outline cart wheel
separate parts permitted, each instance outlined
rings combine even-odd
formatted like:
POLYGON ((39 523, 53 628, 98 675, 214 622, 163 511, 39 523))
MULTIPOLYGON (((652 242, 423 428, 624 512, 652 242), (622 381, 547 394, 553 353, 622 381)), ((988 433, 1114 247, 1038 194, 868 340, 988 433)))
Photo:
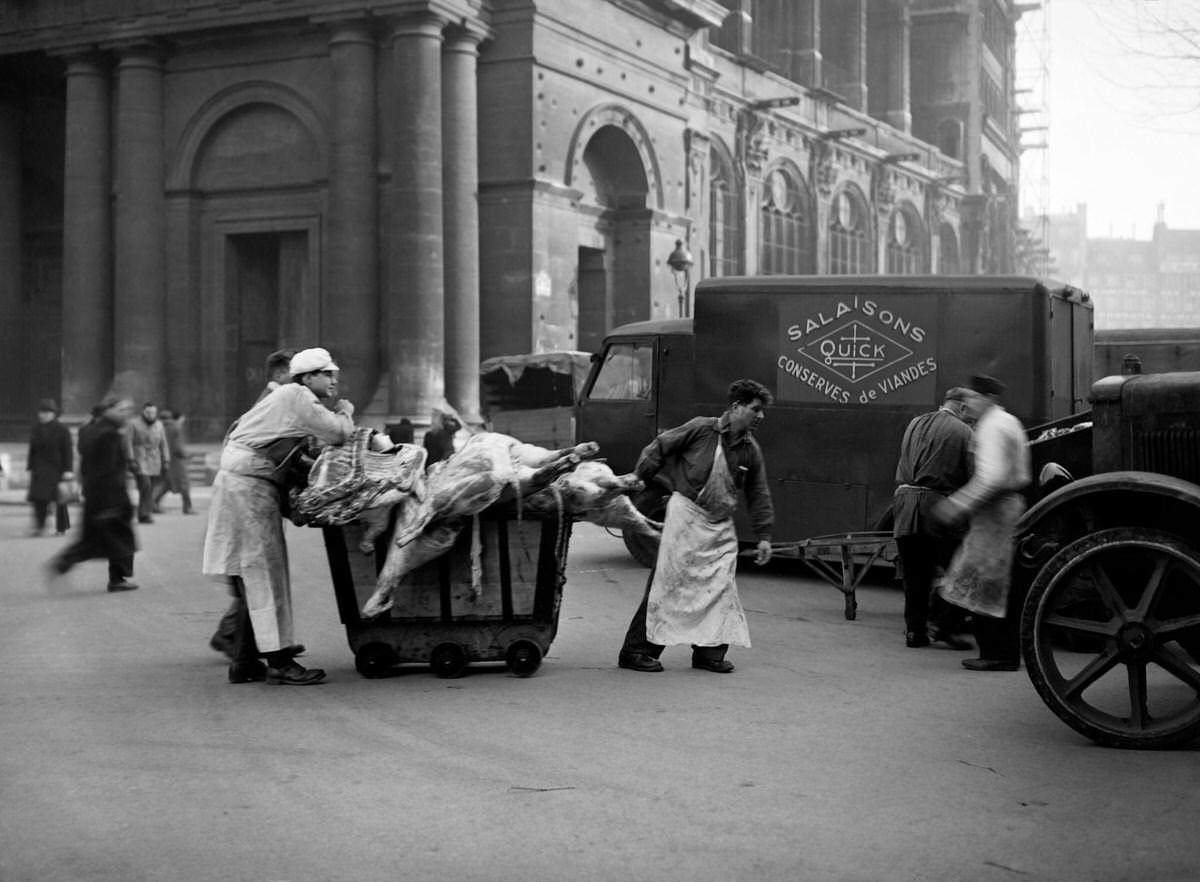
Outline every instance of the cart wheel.
POLYGON ((510 644, 506 652, 506 664, 510 671, 519 677, 529 677, 539 668, 542 658, 542 651, 536 644, 528 640, 518 640, 510 644))
POLYGON ((1155 530, 1121 527, 1103 530, 1076 540, 1056 553, 1039 572, 1026 599, 1021 624, 1023 653, 1029 676, 1044 702, 1067 724, 1103 746, 1122 748, 1161 748, 1185 745, 1200 736, 1200 661, 1193 650, 1200 638, 1200 551, 1181 538, 1155 530))
POLYGON ((430 666, 432 671, 437 677, 451 679, 461 677, 465 671, 468 661, 466 654, 461 646, 451 643, 443 643, 434 648, 430 656, 430 666))
POLYGON ((363 645, 355 654, 355 665, 358 672, 363 676, 369 678, 379 678, 389 675, 399 660, 397 653, 391 646, 380 642, 374 642, 363 645))

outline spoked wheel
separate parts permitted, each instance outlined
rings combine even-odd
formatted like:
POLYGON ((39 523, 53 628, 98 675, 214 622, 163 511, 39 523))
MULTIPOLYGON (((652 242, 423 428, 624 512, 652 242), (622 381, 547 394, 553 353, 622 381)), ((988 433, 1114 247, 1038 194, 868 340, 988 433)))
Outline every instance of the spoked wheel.
POLYGON ((468 660, 465 652, 461 646, 451 643, 443 643, 434 648, 430 655, 430 666, 433 673, 440 678, 457 678, 462 676, 468 664, 468 660))
POLYGON ((534 642, 527 640, 518 640, 510 644, 506 652, 506 664, 510 671, 519 677, 529 677, 538 669, 542 660, 542 651, 534 642))
POLYGON ((1122 527, 1103 530, 1075 541, 1058 551, 1037 575, 1024 606, 1022 621, 1022 647, 1029 676, 1045 703, 1070 726, 1103 746, 1123 748, 1165 748, 1186 744, 1200 736, 1200 550, 1178 537, 1159 531, 1122 527))
POLYGON ((399 660, 398 654, 391 646, 380 642, 370 642, 359 648, 355 655, 355 665, 358 672, 363 676, 369 678, 378 678, 390 675, 392 670, 399 660))

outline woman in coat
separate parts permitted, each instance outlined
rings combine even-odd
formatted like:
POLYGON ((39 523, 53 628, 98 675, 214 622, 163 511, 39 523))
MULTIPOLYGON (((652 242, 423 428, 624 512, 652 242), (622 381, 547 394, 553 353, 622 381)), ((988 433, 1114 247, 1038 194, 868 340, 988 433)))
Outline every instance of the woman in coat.
POLYGON ((70 431, 59 421, 57 404, 51 399, 44 399, 39 402, 36 422, 31 431, 27 460, 30 477, 27 499, 33 506, 33 527, 30 535, 38 536, 43 533, 51 504, 55 505, 56 533, 62 536, 71 528, 67 504, 59 498, 60 482, 73 479, 73 457, 70 431))

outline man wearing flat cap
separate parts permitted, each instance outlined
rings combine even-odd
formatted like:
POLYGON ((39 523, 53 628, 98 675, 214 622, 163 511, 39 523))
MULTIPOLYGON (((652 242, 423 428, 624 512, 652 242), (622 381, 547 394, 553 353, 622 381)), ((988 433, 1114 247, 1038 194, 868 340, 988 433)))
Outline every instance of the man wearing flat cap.
POLYGON ((294 641, 292 605, 282 510, 287 491, 285 465, 310 436, 325 444, 341 444, 354 433, 353 404, 337 397, 338 367, 327 350, 315 347, 297 352, 289 362, 291 380, 263 397, 234 423, 226 437, 212 491, 203 552, 202 573, 225 578, 232 592, 246 601, 237 608, 238 619, 227 677, 231 683, 265 682, 281 685, 311 685, 323 680, 324 670, 303 668, 295 659, 304 649, 294 641), (323 401, 336 400, 331 410, 323 401))
POLYGON ((962 660, 963 667, 978 671, 1013 671, 1019 667, 1018 611, 1010 608, 1010 592, 1014 528, 1026 505, 1021 492, 1032 476, 1026 433, 1020 421, 999 404, 1006 386, 994 377, 973 374, 968 383, 967 412, 976 419, 971 449, 974 457, 973 473, 967 484, 938 504, 934 515, 945 524, 969 523, 968 531, 939 590, 945 599, 974 613, 975 633, 981 657, 962 660))

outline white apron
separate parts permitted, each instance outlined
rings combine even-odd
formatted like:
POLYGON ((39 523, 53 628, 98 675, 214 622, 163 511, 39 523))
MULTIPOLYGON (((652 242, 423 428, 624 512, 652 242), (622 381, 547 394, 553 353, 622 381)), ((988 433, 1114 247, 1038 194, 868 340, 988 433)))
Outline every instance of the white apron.
POLYGON ((221 467, 214 481, 204 544, 202 571, 205 575, 240 576, 245 588, 245 598, 258 648, 262 652, 274 651, 294 644, 289 569, 280 504, 280 491, 277 485, 264 477, 274 469, 274 464, 254 451, 228 442, 222 454, 221 467))
POLYGON ((695 503, 676 491, 668 501, 661 543, 647 605, 647 637, 651 642, 663 645, 690 644, 700 646, 732 645, 750 647, 748 628, 735 580, 738 545, 732 516, 736 506, 736 490, 725 460, 722 443, 718 442, 710 476, 695 503))

